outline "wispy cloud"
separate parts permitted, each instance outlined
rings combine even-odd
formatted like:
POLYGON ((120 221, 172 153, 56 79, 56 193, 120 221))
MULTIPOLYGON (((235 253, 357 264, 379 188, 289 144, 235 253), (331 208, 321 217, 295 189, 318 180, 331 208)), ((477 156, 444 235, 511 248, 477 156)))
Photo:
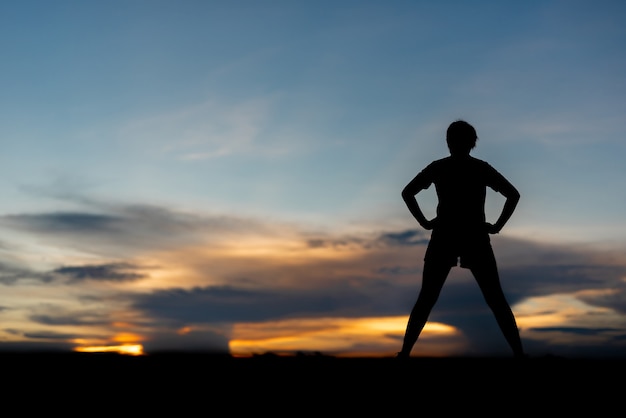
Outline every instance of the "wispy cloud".
POLYGON ((237 102, 213 99, 179 109, 133 121, 122 129, 119 135, 147 149, 155 149, 182 160, 202 160, 241 154, 270 155, 283 151, 276 144, 269 143, 264 131, 268 126, 268 120, 271 116, 274 98, 250 98, 237 102))
POLYGON ((57 275, 68 278, 69 283, 76 283, 88 280, 122 282, 139 280, 146 277, 146 275, 134 272, 135 267, 127 263, 113 263, 109 264, 74 266, 66 266, 58 268, 52 271, 51 275, 57 275))
POLYGON ((21 280, 27 280, 32 279, 45 281, 48 278, 45 275, 30 269, 21 266, 17 266, 5 263, 0 263, 0 283, 7 285, 11 285, 21 280))
POLYGON ((32 214, 12 214, 0 216, 0 226, 29 234, 52 245, 61 245, 104 256, 128 256, 146 251, 194 244, 214 240, 220 240, 237 235, 245 235, 246 231, 275 235, 271 228, 256 220, 235 217, 227 215, 201 216, 193 213, 177 211, 157 206, 139 205, 116 206, 107 204, 103 204, 89 211, 79 212, 59 212, 32 214))

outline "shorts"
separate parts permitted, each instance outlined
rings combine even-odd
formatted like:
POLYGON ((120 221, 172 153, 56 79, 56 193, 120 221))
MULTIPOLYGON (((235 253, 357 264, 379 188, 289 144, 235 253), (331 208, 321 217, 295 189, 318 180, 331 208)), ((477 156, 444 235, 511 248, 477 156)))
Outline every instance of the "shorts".
POLYGON ((463 268, 471 269, 478 265, 482 265, 495 263, 495 258, 489 235, 490 234, 484 232, 464 235, 458 234, 448 234, 436 231, 433 231, 424 258, 424 262, 441 264, 452 267, 459 265, 463 268))

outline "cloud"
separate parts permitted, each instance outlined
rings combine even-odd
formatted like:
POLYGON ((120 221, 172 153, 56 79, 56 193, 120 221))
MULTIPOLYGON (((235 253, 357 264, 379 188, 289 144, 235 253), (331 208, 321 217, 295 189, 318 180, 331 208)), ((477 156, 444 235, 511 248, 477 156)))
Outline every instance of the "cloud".
POLYGON ((93 326, 108 325, 112 322, 108 316, 104 314, 99 314, 86 311, 74 312, 54 315, 46 314, 37 314, 29 316, 31 321, 41 325, 64 326, 93 326))
POLYGON ((172 321, 182 324, 233 322, 252 322, 289 317, 308 317, 345 311, 359 303, 360 295, 335 289, 313 292, 300 292, 294 289, 289 291, 267 290, 254 290, 230 287, 206 287, 189 289, 172 289, 157 291, 150 294, 137 296, 133 307, 147 313, 149 317, 172 321))
POLYGON ((596 335, 603 334, 609 332, 613 332, 617 331, 619 332, 623 332, 623 329, 611 328, 592 328, 570 327, 544 327, 542 328, 532 328, 532 331, 541 332, 554 332, 569 333, 577 335, 585 335, 583 336, 592 335, 596 335))
MULTIPOLYGON (((239 324, 262 324, 291 320, 303 321, 324 318, 366 318, 407 316, 419 291, 423 256, 428 240, 428 232, 411 228, 371 231, 360 234, 313 230, 301 226, 232 215, 190 213, 159 206, 98 204, 93 212, 62 212, 0 216, 0 224, 14 233, 23 233, 55 250, 57 266, 45 269, 29 263, 0 265, 0 281, 14 289, 0 300, 7 309, 1 313, 20 319, 32 337, 49 331, 65 334, 96 332, 100 337, 119 333, 112 318, 123 318, 133 332, 156 348, 182 350, 187 344, 197 350, 205 343, 219 351, 228 345, 230 328, 239 324), (49 296, 57 308, 47 310, 36 299, 29 302, 22 295, 32 293, 32 284, 50 288, 49 296), (63 251, 70 249, 71 257, 64 258, 63 251), (88 253, 76 258, 77 250, 88 253), (177 332, 190 326, 193 331, 177 332), (71 293, 63 286, 72 284, 71 293)), ((503 235, 493 237, 503 288, 512 306, 519 310, 523 335, 534 350, 569 352, 573 344, 618 347, 626 333, 626 261, 620 253, 535 241, 503 235)), ((508 352, 508 348, 469 270, 454 268, 429 319, 453 327, 465 353, 508 352)), ((371 351, 374 339, 366 344, 371 351)))
POLYGON ((331 248, 338 249, 356 247, 367 249, 375 247, 381 248, 385 247, 406 246, 410 247, 427 245, 429 239, 429 235, 426 231, 422 231, 414 229, 408 229, 408 230, 374 233, 362 236, 319 237, 309 239, 305 242, 312 248, 331 248))
POLYGON ((622 270, 616 268, 617 272, 615 274, 611 285, 598 288, 577 293, 577 297, 581 300, 593 306, 608 308, 620 313, 626 315, 626 282, 623 277, 626 277, 626 273, 622 270))
POLYGON ((7 285, 11 285, 21 280, 27 280, 32 279, 40 281, 48 281, 47 275, 40 273, 36 272, 27 268, 17 266, 13 266, 5 263, 0 263, 0 283, 7 285))
POLYGON ((398 232, 389 232, 381 234, 379 240, 385 243, 390 245, 411 246, 423 246, 428 244, 429 240, 429 236, 426 232, 419 230, 412 229, 398 232))
POLYGON ((13 215, 6 215, 4 219, 11 225, 31 231, 45 233, 71 233, 75 234, 88 233, 100 233, 113 230, 117 227, 121 219, 114 216, 90 213, 58 212, 60 213, 29 214, 13 215))
POLYGON ((260 97, 236 102, 228 102, 224 100, 210 100, 131 122, 122 129, 119 134, 128 140, 146 145, 150 144, 150 149, 156 148, 181 160, 203 160, 229 156, 237 154, 248 154, 263 155, 275 152, 276 148, 262 143, 262 132, 266 125, 272 108, 273 99, 260 97))
POLYGON ((52 276, 58 275, 67 278, 69 283, 75 283, 87 280, 120 282, 133 281, 141 279, 146 277, 146 275, 127 271, 137 268, 127 263, 113 263, 111 264, 75 266, 69 266, 57 268, 51 272, 52 276))
MULTIPOLYGON (((508 267, 501 267, 501 275, 506 287, 510 289, 511 296, 517 300, 526 296, 538 296, 559 293, 574 292, 583 289, 621 288, 626 287, 620 280, 626 273, 626 266, 616 266, 596 265, 592 259, 585 262, 578 261, 574 264, 538 265, 508 267)), ((584 297, 588 300, 595 300, 601 305, 601 299, 607 300, 609 299, 590 296, 584 297)))
MULTIPOLYGON (((257 269, 258 274, 247 279, 231 280, 231 286, 219 287, 209 286, 190 289, 176 288, 138 295, 132 306, 150 317, 179 324, 189 323, 208 324, 223 321, 231 323, 250 323, 299 318, 332 317, 348 318, 407 315, 419 289, 421 262, 424 246, 422 237, 413 230, 386 232, 363 237, 330 237, 312 242, 304 240, 312 250, 327 249, 348 255, 347 259, 315 259, 296 265, 265 265, 250 258, 250 271, 257 269), (282 282, 276 278, 287 274, 291 279, 282 282)), ((512 264, 509 257, 500 265, 501 279, 508 299, 513 306, 527 300, 561 294, 572 294, 572 300, 590 301, 604 309, 613 309, 612 304, 625 304, 616 297, 622 292, 597 294, 592 289, 622 289, 626 265, 606 265, 593 251, 583 255, 578 251, 554 245, 549 248, 560 257, 545 258, 546 244, 536 244, 531 241, 508 238, 494 242, 496 253, 513 251, 521 256, 522 264, 512 264), (538 264, 528 264, 526 258, 538 264)), ((448 324, 458 329, 473 352, 506 354, 509 350, 491 313, 469 271, 457 268, 453 270, 431 315, 432 321, 448 324)), ((542 345, 533 331, 543 326, 528 327, 532 347, 537 351, 550 352, 567 349, 563 344, 546 343, 542 345)), ((585 329, 588 335, 606 336, 606 326, 589 324, 585 329)), ((572 313, 571 321, 584 321, 585 313, 572 313)), ((614 333, 626 335, 626 328, 613 327, 614 333)), ((585 333, 581 331, 576 334, 583 338, 585 333)), ((612 335, 610 341, 618 341, 612 335)), ((565 308, 554 306, 558 311, 565 308)))
POLYGON ((13 285, 19 281, 32 281, 44 283, 61 282, 72 284, 87 281, 112 282, 124 282, 140 280, 148 276, 145 274, 138 273, 131 271, 141 268, 122 261, 121 263, 113 263, 93 265, 64 266, 48 271, 41 272, 22 267, 18 267, 0 263, 0 283, 7 285, 13 285))
POLYGON ((41 331, 39 332, 26 332, 22 335, 29 339, 57 340, 68 340, 76 338, 78 336, 75 334, 60 333, 48 331, 41 331))
POLYGON ((118 206, 93 202, 94 209, 90 211, 59 212, 32 214, 8 214, 0 217, 0 226, 16 231, 34 236, 39 240, 54 246, 61 246, 108 257, 126 257, 149 251, 192 245, 249 234, 257 234, 276 235, 276 230, 270 226, 256 220, 226 215, 201 215, 148 205, 122 205, 118 206))

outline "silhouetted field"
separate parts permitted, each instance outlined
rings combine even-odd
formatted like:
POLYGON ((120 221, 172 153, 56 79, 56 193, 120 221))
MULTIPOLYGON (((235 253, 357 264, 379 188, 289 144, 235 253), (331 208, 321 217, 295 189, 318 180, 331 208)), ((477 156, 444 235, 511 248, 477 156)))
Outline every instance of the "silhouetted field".
POLYGON ((418 416, 435 407, 439 413, 477 412, 498 415, 541 412, 591 414, 608 413, 622 403, 626 359, 573 359, 548 357, 517 360, 510 358, 413 358, 406 360, 391 358, 339 358, 323 356, 257 356, 249 358, 234 358, 226 355, 166 353, 135 357, 113 354, 3 353, 0 358, 4 382, 9 382, 9 388, 33 394, 41 393, 54 398, 70 397, 105 407, 123 403, 125 410, 159 411, 161 407, 177 405, 181 408, 208 408, 215 413, 218 406, 240 414, 286 412, 293 409, 293 415, 324 413, 328 415, 359 413, 379 414, 383 408, 386 417, 393 411, 406 411, 418 416))

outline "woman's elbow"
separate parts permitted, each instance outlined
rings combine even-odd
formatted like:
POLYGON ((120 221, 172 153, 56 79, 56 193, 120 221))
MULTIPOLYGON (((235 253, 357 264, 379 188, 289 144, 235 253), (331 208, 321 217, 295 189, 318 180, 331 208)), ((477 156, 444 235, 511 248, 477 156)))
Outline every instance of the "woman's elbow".
POLYGON ((520 200, 521 196, 518 190, 516 189, 514 189, 508 194, 507 199, 508 199, 516 203, 520 200))

